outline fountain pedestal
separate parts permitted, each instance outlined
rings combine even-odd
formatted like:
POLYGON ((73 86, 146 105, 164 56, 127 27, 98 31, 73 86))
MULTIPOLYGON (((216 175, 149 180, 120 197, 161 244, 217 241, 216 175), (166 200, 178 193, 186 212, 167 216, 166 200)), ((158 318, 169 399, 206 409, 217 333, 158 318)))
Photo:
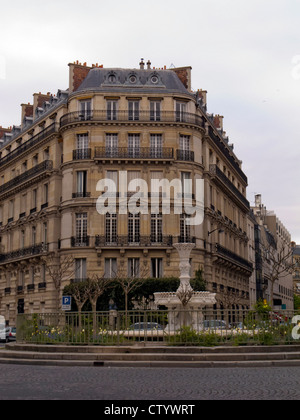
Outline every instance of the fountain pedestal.
POLYGON ((191 268, 189 260, 191 252, 195 245, 191 243, 179 243, 174 245, 179 254, 180 260, 179 269, 180 267, 180 285, 176 292, 162 292, 154 293, 154 301, 157 306, 166 306, 168 309, 168 324, 167 329, 170 331, 176 331, 185 326, 189 326, 196 330, 202 329, 203 323, 203 313, 202 311, 204 307, 211 306, 216 303, 215 294, 210 292, 195 292, 192 288, 190 282, 190 268, 191 268))

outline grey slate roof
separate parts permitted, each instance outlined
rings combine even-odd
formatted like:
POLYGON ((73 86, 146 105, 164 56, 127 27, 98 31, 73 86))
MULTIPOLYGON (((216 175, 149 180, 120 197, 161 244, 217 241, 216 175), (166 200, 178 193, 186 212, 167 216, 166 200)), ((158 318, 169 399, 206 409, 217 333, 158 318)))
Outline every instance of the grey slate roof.
POLYGON ((113 68, 109 69, 105 68, 94 68, 89 71, 88 75, 76 91, 85 91, 90 90, 104 92, 112 92, 112 90, 116 90, 120 92, 139 93, 178 93, 192 95, 184 86, 174 71, 168 70, 142 69, 127 69, 113 68))

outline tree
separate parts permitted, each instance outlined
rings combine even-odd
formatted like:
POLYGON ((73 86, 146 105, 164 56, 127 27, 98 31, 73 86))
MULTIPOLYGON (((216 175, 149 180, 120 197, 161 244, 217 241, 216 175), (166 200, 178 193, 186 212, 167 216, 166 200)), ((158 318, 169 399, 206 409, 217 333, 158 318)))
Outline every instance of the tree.
POLYGON ((87 280, 87 296, 90 302, 91 302, 93 315, 93 327, 94 333, 96 330, 97 320, 96 318, 97 302, 99 298, 104 292, 111 284, 114 280, 110 278, 99 277, 101 276, 95 274, 92 278, 87 280))
POLYGON ((273 307, 274 299, 274 289, 275 283, 284 278, 288 276, 292 275, 295 265, 292 258, 293 254, 293 248, 283 242, 279 244, 270 244, 265 248, 265 252, 266 258, 269 262, 269 276, 268 274, 270 285, 270 298, 271 304, 273 307))
POLYGON ((72 283, 69 285, 64 289, 66 293, 70 294, 74 299, 77 307, 78 313, 78 324, 80 332, 82 329, 82 324, 81 317, 82 309, 89 297, 88 288, 88 281, 83 281, 85 282, 78 282, 72 283))
POLYGON ((75 261, 74 257, 70 255, 61 257, 60 255, 52 253, 48 256, 43 258, 42 260, 45 265, 46 272, 50 277, 53 282, 57 295, 56 306, 57 304, 57 311, 58 313, 60 308, 61 294, 60 296, 61 291, 62 281, 65 280, 69 280, 74 274, 74 265, 75 261))

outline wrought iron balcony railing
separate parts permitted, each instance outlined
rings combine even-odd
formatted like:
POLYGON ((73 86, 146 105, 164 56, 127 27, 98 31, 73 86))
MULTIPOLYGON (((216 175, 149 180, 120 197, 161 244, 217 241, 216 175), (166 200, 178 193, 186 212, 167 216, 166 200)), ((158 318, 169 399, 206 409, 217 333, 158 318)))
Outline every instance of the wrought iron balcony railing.
POLYGON ((73 150, 73 160, 82 160, 91 159, 91 149, 89 148, 86 148, 82 149, 77 149, 73 150))
POLYGON ((153 235, 147 236, 137 234, 133 236, 131 235, 116 235, 108 236, 104 237, 99 235, 95 237, 95 247, 115 247, 134 246, 153 247, 157 246, 158 247, 171 247, 173 242, 172 236, 157 235, 153 235))
POLYGON ((186 161, 194 162, 194 153, 193 151, 185 150, 177 150, 177 160, 186 161))
POLYGON ((51 160, 47 160, 33 167, 29 170, 17 176, 11 180, 0 186, 0 194, 4 193, 13 188, 24 182, 29 180, 42 173, 46 171, 49 171, 53 169, 53 163, 51 160))
POLYGON ((4 263, 11 260, 27 257, 36 256, 41 255, 47 252, 48 252, 48 244, 42 243, 25 248, 21 248, 17 250, 9 252, 5 254, 0 254, 0 263, 4 263))
POLYGON ((96 147, 94 157, 96 159, 156 159, 169 160, 174 159, 173 148, 168 148, 166 147, 162 148, 158 148, 136 147, 137 148, 123 147, 112 148, 102 147, 96 147))
POLYGON ((54 123, 49 126, 25 142, 9 153, 5 156, 0 159, 0 167, 8 162, 9 162, 16 157, 18 157, 24 152, 37 144, 49 136, 57 132, 58 130, 58 124, 54 123))
POLYGON ((183 123, 195 125, 204 128, 205 124, 203 117, 197 114, 184 112, 179 113, 175 111, 162 111, 154 113, 150 111, 138 111, 133 114, 133 113, 127 110, 120 110, 112 113, 105 110, 94 110, 87 113, 84 113, 80 111, 66 114, 60 120, 60 127, 62 128, 73 123, 84 122, 114 122, 112 121, 121 122, 126 122, 130 121, 137 122, 149 122, 178 123, 183 124, 183 123))
POLYGON ((246 198, 238 189, 221 170, 216 164, 211 164, 210 167, 210 173, 216 177, 219 181, 221 181, 223 186, 227 187, 227 189, 231 192, 232 196, 239 200, 239 201, 243 203, 243 205, 249 209, 250 207, 249 201, 246 198))
POLYGON ((220 256, 235 263, 236 264, 241 266, 247 270, 248 271, 252 272, 253 270, 253 265, 247 260, 241 257, 235 253, 222 246, 218 243, 216 243, 215 246, 215 253, 220 256))
POLYGON ((76 198, 89 198, 91 197, 91 193, 89 192, 74 192, 76 193, 72 193, 72 197, 73 199, 76 198))
POLYGON ((90 243, 90 237, 88 236, 84 236, 80 237, 71 237, 71 246, 74 247, 89 247, 90 243))

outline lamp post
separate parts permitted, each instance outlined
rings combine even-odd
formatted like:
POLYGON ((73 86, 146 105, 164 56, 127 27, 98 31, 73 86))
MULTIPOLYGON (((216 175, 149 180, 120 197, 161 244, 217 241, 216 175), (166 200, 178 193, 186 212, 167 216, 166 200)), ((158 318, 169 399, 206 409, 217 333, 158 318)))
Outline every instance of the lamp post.
POLYGON ((218 233, 224 233, 224 230, 222 229, 217 228, 209 232, 208 233, 208 237, 213 233, 216 231, 218 231, 218 233))

